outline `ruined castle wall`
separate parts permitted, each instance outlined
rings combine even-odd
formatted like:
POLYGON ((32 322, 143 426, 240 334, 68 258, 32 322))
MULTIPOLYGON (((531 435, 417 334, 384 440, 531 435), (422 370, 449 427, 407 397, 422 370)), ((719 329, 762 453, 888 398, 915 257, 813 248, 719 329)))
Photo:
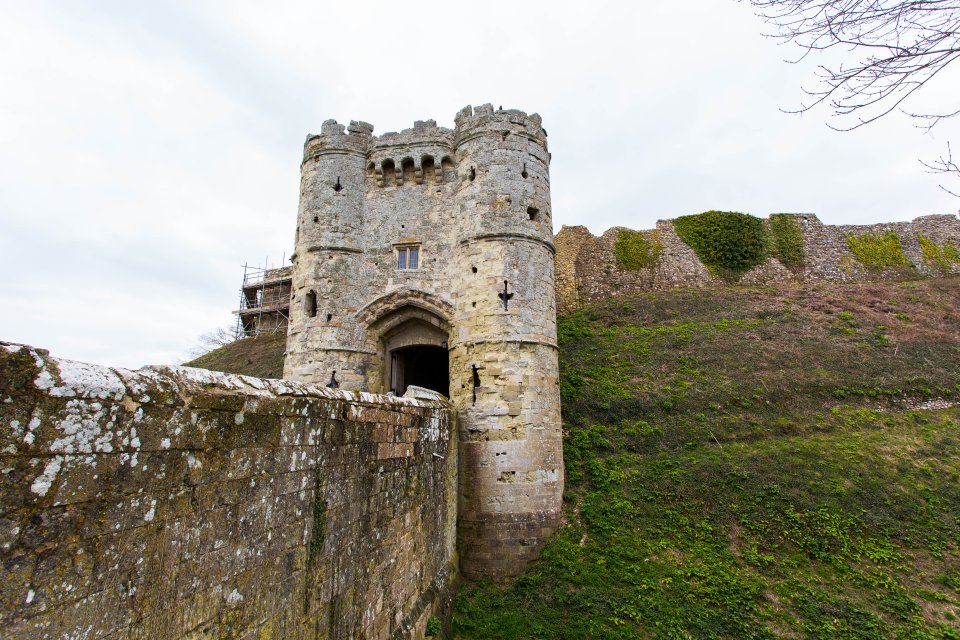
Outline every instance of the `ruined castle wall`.
POLYGON ((813 215, 800 215, 806 258, 806 265, 801 275, 804 280, 865 280, 876 279, 877 275, 870 272, 859 265, 849 249, 847 239, 849 235, 877 234, 893 231, 899 236, 905 254, 919 274, 928 276, 937 275, 938 271, 925 261, 917 236, 923 236, 940 246, 950 240, 960 248, 960 222, 955 215, 933 215, 920 217, 908 222, 881 223, 869 225, 824 225, 813 215))
POLYGON ((554 241, 556 250, 555 263, 555 292, 557 309, 576 309, 581 306, 577 272, 577 258, 584 250, 584 245, 597 240, 585 226, 565 227, 556 235, 554 241))
POLYGON ((0 629, 4 638, 423 638, 429 616, 448 604, 455 557, 457 454, 451 414, 442 402, 339 392, 300 383, 228 375, 184 367, 125 371, 50 358, 45 351, 0 342, 0 560, 0 629))
MULTIPOLYGON (((916 218, 912 221, 866 225, 823 225, 814 214, 796 214, 803 240, 804 263, 801 268, 791 270, 772 257, 739 278, 739 284, 771 285, 786 282, 837 281, 864 281, 912 276, 936 276, 945 272, 960 272, 960 265, 931 265, 923 254, 918 237, 922 236, 941 246, 949 242, 960 248, 960 220, 954 215, 933 215, 916 218), (913 266, 903 270, 870 270, 859 264, 849 247, 847 237, 894 231, 900 239, 904 253, 913 266)), ((564 314, 613 296, 676 287, 723 286, 724 281, 710 271, 678 236, 671 221, 660 220, 654 229, 640 232, 660 249, 655 264, 635 270, 624 269, 617 262, 613 249, 622 226, 613 228, 596 237, 583 226, 563 227, 556 236, 557 292, 558 313, 564 314)))

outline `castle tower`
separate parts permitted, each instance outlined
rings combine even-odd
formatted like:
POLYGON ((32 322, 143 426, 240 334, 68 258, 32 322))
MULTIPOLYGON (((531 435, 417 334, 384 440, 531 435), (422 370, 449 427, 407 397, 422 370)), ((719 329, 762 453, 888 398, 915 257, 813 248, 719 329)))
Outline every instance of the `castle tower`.
POLYGON ((469 577, 513 575, 538 553, 543 541, 557 526, 562 495, 562 462, 551 213, 546 135, 537 116, 514 111, 494 111, 489 106, 461 110, 456 119, 457 168, 464 177, 456 198, 460 210, 454 280, 457 334, 451 349, 452 398, 460 411, 460 488, 458 537, 462 572, 469 577))
POLYGON ((305 144, 301 170, 301 190, 295 241, 288 336, 284 375, 288 378, 326 384, 334 377, 346 388, 366 388, 366 374, 375 355, 365 348, 365 336, 352 315, 366 300, 369 282, 364 278, 363 231, 366 157, 373 127, 365 123, 352 123, 348 134, 333 120, 324 121, 320 136, 309 136, 305 144))
POLYGON ((461 569, 467 577, 516 575, 535 556, 559 522, 563 484, 548 151, 539 115, 483 106, 460 111, 454 131, 437 126, 433 121, 419 122, 411 129, 375 137, 366 123, 352 123, 347 133, 332 120, 305 144, 285 377, 326 385, 334 374, 342 388, 402 394, 409 385, 426 386, 449 396, 457 412, 460 435, 459 523, 457 537, 461 569))

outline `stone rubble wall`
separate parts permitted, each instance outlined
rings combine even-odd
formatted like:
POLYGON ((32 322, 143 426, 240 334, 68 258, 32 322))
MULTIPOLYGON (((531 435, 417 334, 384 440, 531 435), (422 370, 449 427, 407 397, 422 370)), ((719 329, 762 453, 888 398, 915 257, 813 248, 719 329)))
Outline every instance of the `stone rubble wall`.
POLYGON ((430 615, 446 616, 456 564, 457 442, 452 414, 445 402, 349 393, 290 381, 266 380, 179 367, 128 371, 51 358, 45 350, 0 342, 0 635, 10 639, 73 638, 423 638, 430 615))
MULTIPOLYGON (((727 283, 708 270, 691 248, 678 237, 671 220, 657 221, 656 229, 642 231, 648 238, 659 242, 660 254, 655 265, 633 271, 619 267, 613 251, 621 227, 610 228, 600 236, 595 236, 584 226, 563 227, 556 235, 557 313, 565 314, 613 296, 677 287, 721 286, 727 283)), ((913 276, 936 277, 940 272, 925 262, 918 240, 920 234, 940 246, 949 241, 960 248, 960 221, 955 215, 934 215, 919 217, 910 222, 899 222, 868 225, 824 225, 814 214, 796 214, 803 238, 805 261, 803 269, 791 270, 772 258, 742 276, 738 283, 752 285, 771 285, 783 282, 838 281, 863 281, 904 277, 903 271, 872 272, 859 265, 846 243, 848 235, 876 234, 893 231, 900 237, 904 252, 914 267, 913 276)))

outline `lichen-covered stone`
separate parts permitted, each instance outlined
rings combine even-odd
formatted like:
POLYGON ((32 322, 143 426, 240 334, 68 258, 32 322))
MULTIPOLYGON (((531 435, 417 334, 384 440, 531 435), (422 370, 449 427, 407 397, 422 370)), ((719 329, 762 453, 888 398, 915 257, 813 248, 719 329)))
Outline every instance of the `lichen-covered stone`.
POLYGON ((235 376, 188 368, 162 368, 128 371, 55 359, 40 349, 0 342, 0 562, 0 635, 10 639, 131 637, 152 638, 423 638, 426 618, 449 606, 455 559, 457 456, 454 416, 443 401, 352 394, 300 383, 235 376))

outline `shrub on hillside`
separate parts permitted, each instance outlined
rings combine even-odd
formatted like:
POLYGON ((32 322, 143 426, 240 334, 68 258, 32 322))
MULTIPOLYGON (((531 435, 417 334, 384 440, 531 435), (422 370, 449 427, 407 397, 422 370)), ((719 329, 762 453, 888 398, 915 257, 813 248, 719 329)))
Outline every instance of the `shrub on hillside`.
POLYGON ((767 257, 768 238, 763 220, 747 214, 736 212, 708 211, 701 214, 682 216, 672 220, 679 238, 692 248, 700 260, 714 273, 727 280, 735 281, 744 273, 761 264, 767 257))

